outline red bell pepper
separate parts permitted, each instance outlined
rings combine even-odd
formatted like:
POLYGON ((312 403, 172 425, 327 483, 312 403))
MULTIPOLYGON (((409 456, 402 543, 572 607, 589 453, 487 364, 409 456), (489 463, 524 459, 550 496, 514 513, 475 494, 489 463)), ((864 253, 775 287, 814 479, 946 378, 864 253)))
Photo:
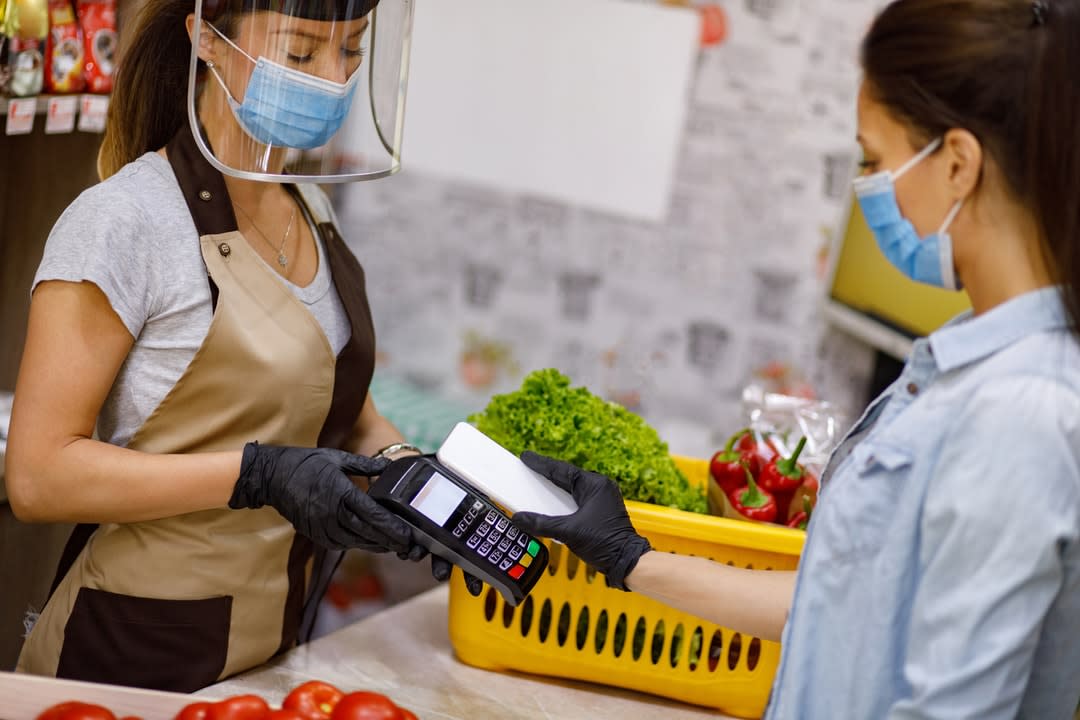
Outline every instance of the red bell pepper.
POLYGON ((730 500, 735 510, 746 518, 762 522, 771 522, 777 517, 777 504, 772 494, 759 488, 748 468, 744 467, 744 473, 747 485, 730 494, 730 500))
POLYGON ((710 461, 710 474, 719 487, 728 495, 745 486, 744 469, 744 464, 756 478, 761 470, 761 463, 756 451, 756 443, 753 439, 752 431, 748 429, 743 429, 731 436, 722 451, 716 452, 710 461), (736 449, 736 442, 741 446, 744 438, 750 438, 750 442, 754 444, 750 449, 736 449))
POLYGON ((767 463, 759 476, 759 485, 770 492, 794 492, 803 481, 806 471, 797 461, 806 444, 806 439, 804 435, 800 440, 793 454, 790 458, 777 457, 767 463))

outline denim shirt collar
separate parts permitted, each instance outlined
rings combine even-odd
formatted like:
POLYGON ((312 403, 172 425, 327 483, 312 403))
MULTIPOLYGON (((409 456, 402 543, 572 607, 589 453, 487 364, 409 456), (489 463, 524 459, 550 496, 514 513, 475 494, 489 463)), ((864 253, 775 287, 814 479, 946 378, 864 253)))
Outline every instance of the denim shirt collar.
POLYGON ((993 308, 976 318, 971 311, 963 313, 929 336, 928 341, 938 369, 942 372, 947 372, 987 357, 1034 334, 1068 327, 1068 319, 1059 287, 1047 287, 1021 295, 993 308))

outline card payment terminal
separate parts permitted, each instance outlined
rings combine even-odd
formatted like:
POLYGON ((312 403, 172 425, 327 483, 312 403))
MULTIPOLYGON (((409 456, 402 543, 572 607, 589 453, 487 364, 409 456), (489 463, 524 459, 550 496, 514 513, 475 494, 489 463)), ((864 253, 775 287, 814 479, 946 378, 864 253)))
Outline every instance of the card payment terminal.
POLYGON ((415 542, 497 589, 509 605, 515 606, 524 599, 541 576, 548 563, 548 550, 540 541, 527 535, 512 524, 511 519, 483 495, 432 456, 413 456, 394 461, 371 486, 368 495, 411 525, 415 542))

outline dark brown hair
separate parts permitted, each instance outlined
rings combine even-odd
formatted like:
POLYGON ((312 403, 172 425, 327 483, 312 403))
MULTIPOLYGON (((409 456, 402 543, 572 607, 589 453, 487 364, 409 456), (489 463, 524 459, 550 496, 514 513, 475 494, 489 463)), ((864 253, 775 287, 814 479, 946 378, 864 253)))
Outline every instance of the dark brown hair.
POLYGON ((1031 210, 1040 227, 1043 253, 1055 281, 1065 285, 1064 299, 1074 331, 1080 339, 1080 82, 1074 74, 1080 69, 1080 0, 894 0, 876 18, 862 44, 861 57, 867 92, 912 130, 914 145, 925 143, 955 127, 973 132, 1000 170, 1010 192, 1031 210))

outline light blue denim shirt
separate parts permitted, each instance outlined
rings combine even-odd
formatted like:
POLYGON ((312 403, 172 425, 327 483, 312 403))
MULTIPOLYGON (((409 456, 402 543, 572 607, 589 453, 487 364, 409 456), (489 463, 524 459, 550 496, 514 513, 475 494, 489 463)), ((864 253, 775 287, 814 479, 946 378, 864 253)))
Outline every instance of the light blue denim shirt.
POLYGON ((1051 288, 1020 296, 977 317, 962 315, 928 338, 917 341, 900 378, 870 406, 834 454, 823 476, 820 503, 811 521, 767 718, 771 720, 896 720, 914 718, 1063 720, 1073 717, 1080 694, 1080 348, 1069 333, 1059 293, 1051 288))

